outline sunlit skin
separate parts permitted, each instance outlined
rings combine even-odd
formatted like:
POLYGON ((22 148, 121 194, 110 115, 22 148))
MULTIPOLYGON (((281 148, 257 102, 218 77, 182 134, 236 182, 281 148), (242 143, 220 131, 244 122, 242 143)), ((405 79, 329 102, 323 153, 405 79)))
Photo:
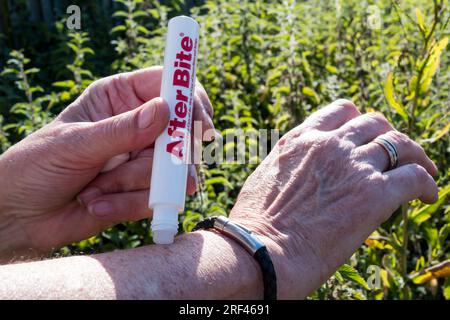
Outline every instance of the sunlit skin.
MULTIPOLYGON (((325 281, 400 204, 418 198, 427 203, 437 201, 437 187, 432 177, 438 170, 419 145, 394 129, 382 115, 377 113, 361 114, 352 102, 339 100, 314 113, 301 124, 283 136, 269 155, 247 180, 230 215, 232 219, 257 233, 269 248, 278 276, 279 298, 304 298, 325 281), (399 167, 388 171, 388 156, 383 148, 371 141, 382 134, 395 143, 399 154, 399 167)), ((117 222, 151 217, 147 202, 152 153, 151 144, 168 122, 168 109, 164 102, 157 98, 161 69, 148 69, 140 72, 103 79, 92 86, 52 123, 27 138, 0 157, 0 175, 4 184, 0 196, 0 250, 3 260, 14 258, 14 252, 49 252, 52 248, 83 239, 117 222), (95 213, 94 206, 100 202, 110 210, 95 213), (101 173, 106 166, 109 171, 101 173), (148 112, 149 116, 139 117, 148 112)), ((0 298, 194 298, 262 298, 262 282, 259 267, 250 255, 233 240, 212 231, 200 231, 178 236, 171 246, 149 246, 97 255, 65 258, 0 266, 0 298)), ((206 94, 199 84, 194 118, 203 121, 205 131, 212 128, 212 109, 206 94)), ((196 190, 195 180, 188 183, 188 194, 196 190)))

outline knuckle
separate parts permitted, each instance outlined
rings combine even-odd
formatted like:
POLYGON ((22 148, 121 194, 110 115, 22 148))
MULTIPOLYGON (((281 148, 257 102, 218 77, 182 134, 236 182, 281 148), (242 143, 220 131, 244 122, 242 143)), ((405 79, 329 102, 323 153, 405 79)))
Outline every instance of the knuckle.
POLYGON ((119 138, 125 134, 123 133, 129 134, 133 133, 136 131, 131 129, 137 127, 138 123, 138 118, 139 117, 135 116, 125 120, 124 120, 119 117, 115 117, 111 119, 105 127, 106 134, 110 133, 113 137, 119 138))
POLYGON ((411 144, 412 140, 405 134, 398 131, 390 131, 388 134, 394 141, 398 146, 398 147, 407 148, 412 145, 411 144))
POLYGON ((82 123, 69 123, 71 124, 64 125, 57 129, 58 133, 57 134, 61 137, 61 141, 65 141, 66 142, 70 141, 70 143, 76 145, 80 142, 84 142, 86 139, 86 127, 92 125, 89 123, 86 124, 82 123))
POLYGON ((341 140, 338 136, 334 135, 324 134, 316 134, 314 135, 307 135, 305 138, 305 142, 306 146, 310 148, 314 151, 320 153, 325 153, 332 152, 340 147, 341 140))
POLYGON ((100 89, 104 87, 110 77, 108 77, 104 78, 98 79, 89 84, 85 91, 87 95, 89 95, 100 89))
POLYGON ((382 125, 386 127, 392 127, 391 125, 384 115, 378 112, 372 112, 366 114, 369 119, 370 120, 374 122, 378 125, 382 125))
POLYGON ((380 173, 376 171, 371 167, 369 168, 371 169, 367 169, 367 178, 365 181, 364 187, 362 189, 363 193, 377 196, 381 193, 382 193, 385 188, 384 187, 386 183, 384 176, 380 173))
POLYGON ((428 180, 428 174, 425 168, 417 164, 412 164, 410 167, 413 175, 415 176, 417 180, 421 182, 426 182, 424 181, 428 180))
POLYGON ((410 140, 411 142, 412 147, 418 151, 419 153, 426 154, 426 153, 423 147, 417 142, 413 140, 410 140))
POLYGON ((354 116, 360 115, 360 113, 357 107, 352 101, 345 99, 338 99, 331 104, 336 105, 337 105, 341 107, 340 111, 352 115, 356 115, 354 116))
POLYGON ((350 111, 354 111, 359 112, 357 107, 356 106, 352 101, 347 99, 342 99, 343 98, 339 99, 338 98, 335 102, 334 100, 334 104, 339 105, 343 107, 347 110, 350 111))

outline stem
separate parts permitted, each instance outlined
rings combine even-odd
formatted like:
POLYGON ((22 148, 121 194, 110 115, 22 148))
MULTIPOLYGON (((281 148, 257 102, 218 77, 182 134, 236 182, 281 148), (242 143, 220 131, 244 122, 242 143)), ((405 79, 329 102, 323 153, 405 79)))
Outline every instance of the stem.
MULTIPOLYGON (((408 226, 409 222, 408 211, 408 203, 403 203, 401 209, 402 209, 403 229, 402 253, 401 262, 401 273, 405 283, 408 275, 407 264, 408 258, 407 260, 408 254, 408 226)), ((407 294, 407 290, 406 283, 403 287, 403 291, 405 295, 407 294)))
POLYGON ((21 62, 20 67, 20 78, 22 78, 23 79, 25 95, 26 95, 27 99, 30 104, 33 102, 32 93, 30 89, 30 85, 29 85, 27 76, 24 69, 24 66, 21 62))
POLYGON ((415 110, 417 109, 418 101, 420 93, 420 87, 423 74, 424 71, 429 59, 430 59, 430 55, 427 51, 431 38, 434 33, 436 27, 440 20, 439 18, 440 10, 438 9, 438 5, 436 1, 434 1, 434 19, 433 24, 428 34, 425 39, 424 45, 422 51, 421 58, 426 56, 426 57, 418 73, 417 80, 414 92, 415 92, 410 116, 408 123, 408 135, 412 132, 413 127, 415 123, 415 110))

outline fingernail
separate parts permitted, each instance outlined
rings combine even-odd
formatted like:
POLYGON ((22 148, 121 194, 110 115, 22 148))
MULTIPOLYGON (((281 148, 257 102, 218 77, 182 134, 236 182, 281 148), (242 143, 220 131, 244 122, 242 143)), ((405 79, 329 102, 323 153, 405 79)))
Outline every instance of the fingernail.
POLYGON ((113 213, 113 207, 110 202, 106 201, 98 201, 89 205, 88 210, 91 214, 99 216, 105 216, 113 213))
POLYGON ((222 135, 219 131, 215 129, 214 132, 214 137, 212 138, 217 139, 218 139, 222 137, 222 135))
POLYGON ((188 181, 187 190, 186 190, 188 195, 193 195, 198 189, 198 182, 197 171, 195 165, 190 165, 188 170, 189 178, 188 176, 188 181))
POLYGON ((138 125, 140 129, 144 129, 150 126, 151 123, 155 121, 155 115, 156 109, 161 101, 158 98, 158 101, 152 101, 152 103, 150 103, 146 104, 140 112, 139 116, 138 125))
POLYGON ((84 190, 77 196, 77 200, 83 205, 87 205, 90 201, 101 195, 102 195, 102 193, 100 189, 96 187, 89 187, 84 190))
POLYGON ((190 174, 193 179, 195 187, 195 190, 197 190, 198 186, 198 175, 196 167, 193 163, 191 166, 190 174))
POLYGON ((432 162, 434 169, 434 176, 438 174, 439 170, 439 169, 435 163, 433 162, 432 162))
POLYGON ((215 139, 215 135, 216 135, 215 129, 209 129, 205 131, 203 135, 203 141, 210 142, 214 140, 215 139))

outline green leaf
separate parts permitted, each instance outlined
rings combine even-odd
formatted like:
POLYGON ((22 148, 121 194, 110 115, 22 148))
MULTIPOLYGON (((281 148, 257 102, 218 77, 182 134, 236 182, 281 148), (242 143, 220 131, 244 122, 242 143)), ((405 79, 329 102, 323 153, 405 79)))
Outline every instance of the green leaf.
POLYGON ((128 13, 124 11, 117 11, 115 12, 114 12, 112 16, 115 17, 122 17, 126 18, 128 17, 128 13))
POLYGON ((146 35, 148 35, 150 32, 148 29, 143 26, 138 26, 136 29, 140 32, 146 35))
POLYGON ((66 88, 71 88, 75 86, 75 82, 72 80, 67 80, 65 81, 61 81, 55 82, 54 81, 53 86, 57 87, 66 88))
POLYGON ((391 72, 390 72, 387 77, 384 89, 384 93, 387 101, 390 106, 395 109, 395 110, 404 120, 406 123, 408 120, 408 116, 404 107, 401 103, 397 101, 394 95, 394 85, 393 81, 394 81, 393 73, 391 72))
POLYGON ((149 9, 148 11, 151 16, 155 19, 160 19, 160 15, 157 9, 149 9))
POLYGON ((331 73, 336 74, 338 73, 338 69, 335 67, 331 65, 327 64, 325 67, 327 71, 329 71, 331 73))
POLYGON ((220 120, 224 121, 228 121, 232 123, 233 124, 237 121, 234 116, 228 115, 222 115, 220 118, 220 120))
POLYGON ((186 232, 190 232, 197 223, 203 219, 203 217, 201 214, 197 213, 187 212, 186 216, 182 224, 183 230, 186 232))
POLYGON ((302 93, 307 96, 311 97, 318 103, 320 100, 317 94, 313 89, 309 87, 305 86, 302 88, 302 93))
POLYGON ((419 28, 425 36, 427 32, 424 20, 424 16, 422 12, 419 8, 416 8, 415 11, 419 28))
POLYGON ((222 177, 216 177, 208 179, 207 179, 205 183, 207 187, 208 186, 216 184, 219 184, 227 187, 231 189, 233 189, 233 186, 226 178, 222 177))
POLYGON ((75 44, 69 42, 69 43, 66 44, 70 49, 76 53, 80 50, 79 49, 75 44))
POLYGON ((252 34, 250 38, 252 40, 259 43, 259 44, 263 44, 264 42, 263 38, 256 34, 252 34))
POLYGON ((420 82, 420 92, 426 92, 430 85, 433 77, 436 73, 439 67, 440 63, 440 58, 441 54, 446 47, 449 41, 449 37, 445 37, 439 41, 432 46, 430 50, 429 57, 423 70, 423 76, 420 82))
POLYGON ((37 73, 41 70, 37 68, 32 68, 27 70, 26 69, 25 74, 29 75, 27 74, 32 74, 37 73))
POLYGON ((443 294, 446 300, 450 300, 450 278, 447 278, 444 283, 444 287, 443 294))
POLYGON ((148 16, 148 13, 147 12, 142 10, 137 10, 139 11, 135 11, 133 14, 133 18, 143 17, 148 16))
POLYGON ((435 247, 439 246, 438 237, 438 230, 427 222, 422 225, 421 229, 423 230, 423 234, 426 241, 431 252, 435 247))
POLYGON ((441 129, 436 132, 433 137, 432 140, 434 142, 440 139, 446 135, 449 132, 450 128, 450 122, 441 129))
POLYGON ((87 48, 83 48, 82 47, 81 52, 86 54, 90 54, 94 55, 94 51, 90 48, 86 47, 87 48))
POLYGON ((14 73, 15 74, 19 74, 19 71, 12 68, 5 68, 0 75, 5 75, 14 73))
POLYGON ((335 277, 339 282, 339 283, 343 283, 344 282, 344 278, 343 277, 339 271, 336 271, 334 275, 335 277))
POLYGON ((367 290, 371 290, 370 289, 367 283, 361 276, 356 269, 351 266, 347 264, 343 264, 338 270, 338 271, 343 278, 353 282, 360 285, 367 290))
POLYGON ((433 204, 427 205, 424 206, 415 210, 411 213, 410 219, 414 224, 419 225, 430 218, 440 207, 445 201, 446 198, 450 192, 450 184, 447 185, 440 189, 439 194, 439 198, 437 202, 433 204))
POLYGON ((126 26, 122 25, 118 25, 120 26, 117 26, 111 29, 111 33, 121 32, 126 30, 126 26))
POLYGON ((65 91, 63 91, 60 96, 61 101, 67 101, 71 99, 71 94, 69 92, 65 91))
POLYGON ((450 223, 446 223, 439 231, 439 240, 441 243, 445 243, 444 242, 447 238, 450 233, 450 223))

